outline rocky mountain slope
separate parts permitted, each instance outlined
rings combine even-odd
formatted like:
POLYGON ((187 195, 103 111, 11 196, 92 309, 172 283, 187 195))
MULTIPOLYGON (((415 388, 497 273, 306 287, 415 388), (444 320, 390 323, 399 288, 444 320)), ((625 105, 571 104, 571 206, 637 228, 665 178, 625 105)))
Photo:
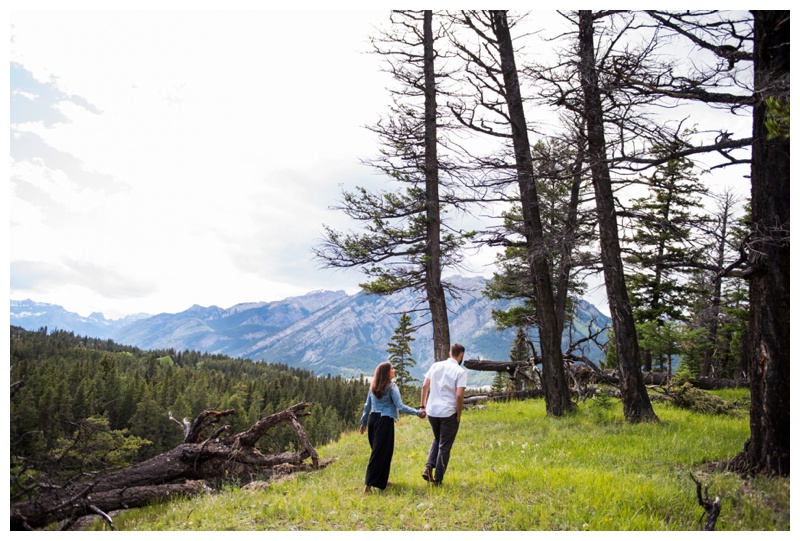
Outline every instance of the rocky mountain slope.
MULTIPOLYGON (((89 318, 70 313, 59 306, 27 301, 11 301, 11 323, 33 331, 44 326, 72 331, 77 334, 113 340, 119 343, 147 349, 193 350, 298 366, 318 373, 349 376, 371 375, 376 365, 387 359, 386 348, 404 310, 411 315, 413 324, 420 327, 413 333, 412 354, 418 363, 411 375, 419 378, 432 363, 432 332, 415 293, 404 292, 389 296, 368 295, 362 292, 350 296, 342 291, 319 291, 278 301, 239 304, 229 308, 194 306, 178 314, 138 315, 119 320, 107 320, 100 314, 92 314, 89 318)), ((488 300, 480 294, 486 281, 481 278, 454 278, 454 282, 464 291, 460 299, 449 299, 451 340, 463 343, 467 349, 467 357, 506 361, 515 335, 515 329, 498 331, 491 317, 492 310, 507 307, 509 302, 488 300)), ((599 326, 610 324, 610 319, 586 301, 580 301, 573 331, 573 340, 585 335, 590 321, 599 326)), ((604 356, 594 344, 587 344, 586 356, 595 361, 604 356)), ((535 329, 531 337, 536 342, 535 329)))

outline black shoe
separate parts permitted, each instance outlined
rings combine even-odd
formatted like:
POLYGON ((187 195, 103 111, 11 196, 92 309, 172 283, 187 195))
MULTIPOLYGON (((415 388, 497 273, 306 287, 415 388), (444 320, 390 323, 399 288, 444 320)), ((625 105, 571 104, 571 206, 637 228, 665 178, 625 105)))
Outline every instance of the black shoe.
POLYGON ((432 482, 433 481, 432 470, 430 466, 426 466, 422 474, 422 478, 426 481, 428 482, 432 482))

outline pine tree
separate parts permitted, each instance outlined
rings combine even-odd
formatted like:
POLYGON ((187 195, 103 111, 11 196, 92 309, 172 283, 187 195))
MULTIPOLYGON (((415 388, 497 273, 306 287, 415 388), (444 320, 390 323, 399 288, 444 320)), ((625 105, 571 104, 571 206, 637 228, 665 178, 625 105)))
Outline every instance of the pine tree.
POLYGON ((443 270, 460 263, 465 234, 457 231, 443 220, 453 198, 454 180, 448 172, 449 158, 440 147, 447 136, 439 130, 447 125, 444 108, 437 106, 437 98, 448 77, 442 69, 434 69, 434 58, 443 59, 436 43, 446 35, 444 27, 434 24, 433 12, 391 11, 391 27, 372 39, 375 52, 387 60, 387 69, 397 84, 390 89, 393 101, 389 114, 370 127, 380 141, 379 157, 367 162, 385 174, 389 189, 375 192, 362 187, 343 192, 341 203, 334 207, 361 224, 360 231, 344 232, 324 225, 324 242, 312 251, 328 268, 360 268, 370 279, 359 286, 366 292, 385 295, 409 289, 424 296, 431 319, 435 361, 447 358, 450 345, 448 316, 445 292, 454 290, 452 285, 442 281, 443 270))
POLYGON ((509 381, 507 375, 503 372, 498 371, 493 379, 491 389, 492 393, 503 393, 507 391, 509 386, 509 381))
MULTIPOLYGON (((631 212, 635 218, 629 253, 625 259, 635 270, 626 276, 635 316, 638 322, 652 321, 685 320, 685 300, 691 291, 683 269, 701 258, 703 251, 694 234, 708 219, 701 216, 701 205, 700 196, 708 191, 696 177, 694 164, 686 158, 673 158, 656 167, 652 175, 646 178, 648 193, 645 197, 634 199, 631 212)), ((671 146, 653 149, 656 156, 669 156, 683 148, 677 143, 671 146)))
POLYGON ((410 376, 410 369, 416 365, 416 360, 412 358, 410 343, 415 340, 411 335, 413 331, 411 324, 411 319, 405 311, 400 318, 398 327, 395 330, 387 349, 389 356, 389 360, 392 364, 396 372, 395 380, 402 394, 409 391, 412 382, 419 382, 419 380, 410 376))
MULTIPOLYGON (((586 180, 582 172, 581 134, 571 133, 562 138, 550 137, 537 141, 532 148, 535 183, 540 199, 540 211, 556 295, 557 318, 569 324, 573 317, 571 299, 583 295, 586 285, 581 277, 592 264, 593 257, 587 252, 587 244, 592 226, 590 212, 582 212, 582 201, 586 180)), ((500 328, 536 326, 536 299, 535 286, 528 264, 528 250, 520 239, 524 238, 522 209, 516 199, 509 209, 502 213, 503 225, 491 242, 506 247, 497 257, 498 270, 486 287, 485 295, 491 299, 522 299, 522 303, 505 310, 493 311, 492 316, 500 328)))

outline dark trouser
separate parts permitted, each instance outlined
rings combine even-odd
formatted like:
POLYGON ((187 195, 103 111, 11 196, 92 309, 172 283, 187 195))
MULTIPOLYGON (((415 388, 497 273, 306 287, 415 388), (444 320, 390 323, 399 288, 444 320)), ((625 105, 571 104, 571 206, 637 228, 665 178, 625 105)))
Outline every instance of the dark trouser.
POLYGON ((443 418, 429 416, 427 417, 432 428, 434 439, 431 445, 426 463, 428 467, 435 468, 434 480, 437 482, 442 482, 449 460, 450 452, 459 428, 459 424, 456 413, 451 416, 443 418))
POLYGON ((371 453, 366 472, 365 485, 375 487, 382 490, 387 486, 393 454, 395 434, 394 419, 374 412, 368 417, 368 438, 371 448, 371 453))

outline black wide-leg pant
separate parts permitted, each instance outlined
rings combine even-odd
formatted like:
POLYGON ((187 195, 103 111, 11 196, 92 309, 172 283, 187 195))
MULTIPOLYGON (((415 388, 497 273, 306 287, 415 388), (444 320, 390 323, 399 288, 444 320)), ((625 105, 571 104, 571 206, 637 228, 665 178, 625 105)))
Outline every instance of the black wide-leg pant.
POLYGON ((371 448, 371 453, 366 472, 365 485, 375 487, 382 490, 386 488, 389 476, 394 447, 395 432, 394 419, 388 416, 383 416, 379 413, 372 412, 368 419, 368 438, 371 448))

